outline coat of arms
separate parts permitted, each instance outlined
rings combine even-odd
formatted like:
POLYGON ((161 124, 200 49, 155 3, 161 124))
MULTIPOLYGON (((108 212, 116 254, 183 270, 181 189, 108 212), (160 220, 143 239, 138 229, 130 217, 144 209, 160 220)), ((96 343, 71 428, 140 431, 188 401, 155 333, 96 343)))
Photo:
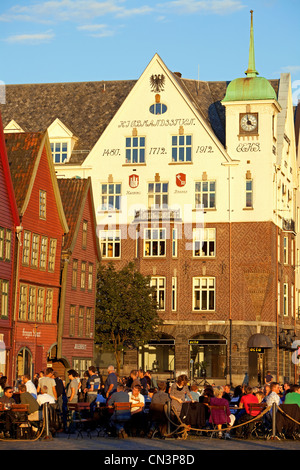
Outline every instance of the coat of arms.
POLYGON ((180 173, 179 172, 176 176, 176 185, 180 187, 181 187, 185 186, 186 182, 186 174, 180 173))
POLYGON ((129 184, 130 188, 137 188, 139 185, 139 177, 140 176, 133 174, 129 176, 129 184))
POLYGON ((165 76, 162 74, 155 74, 150 77, 150 79, 151 91, 156 92, 160 92, 164 90, 165 80, 165 76))

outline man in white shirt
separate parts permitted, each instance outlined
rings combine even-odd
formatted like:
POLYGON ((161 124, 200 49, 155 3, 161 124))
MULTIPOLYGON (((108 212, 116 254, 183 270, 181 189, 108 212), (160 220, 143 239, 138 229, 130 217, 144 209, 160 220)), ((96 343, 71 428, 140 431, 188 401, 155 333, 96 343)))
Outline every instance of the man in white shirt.
POLYGON ((43 386, 41 389, 41 393, 37 396, 37 401, 40 406, 47 402, 47 403, 51 404, 55 404, 56 402, 54 398, 54 397, 49 394, 48 395, 48 390, 47 386, 43 386))
POLYGON ((35 386, 31 380, 29 375, 23 375, 22 378, 22 383, 25 384, 26 388, 26 391, 30 393, 36 400, 37 396, 37 391, 35 386))

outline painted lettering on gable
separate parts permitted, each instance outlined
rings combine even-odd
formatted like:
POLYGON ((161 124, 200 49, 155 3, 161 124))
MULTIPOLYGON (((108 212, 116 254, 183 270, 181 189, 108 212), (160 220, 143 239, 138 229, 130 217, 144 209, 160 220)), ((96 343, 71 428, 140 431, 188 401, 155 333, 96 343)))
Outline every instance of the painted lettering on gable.
POLYGON ((161 127, 184 126, 192 126, 196 124, 196 119, 192 118, 191 119, 187 118, 183 118, 181 119, 168 119, 136 120, 120 121, 118 127, 121 128, 136 127, 134 128, 141 127, 161 127))

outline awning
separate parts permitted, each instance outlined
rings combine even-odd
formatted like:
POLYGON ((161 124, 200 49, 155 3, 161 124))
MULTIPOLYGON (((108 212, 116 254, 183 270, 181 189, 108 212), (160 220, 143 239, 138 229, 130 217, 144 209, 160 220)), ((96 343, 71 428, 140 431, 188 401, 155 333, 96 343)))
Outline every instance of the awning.
POLYGON ((273 345, 269 337, 263 334, 258 333, 253 335, 249 338, 247 345, 248 348, 256 347, 265 348, 273 348, 273 345))

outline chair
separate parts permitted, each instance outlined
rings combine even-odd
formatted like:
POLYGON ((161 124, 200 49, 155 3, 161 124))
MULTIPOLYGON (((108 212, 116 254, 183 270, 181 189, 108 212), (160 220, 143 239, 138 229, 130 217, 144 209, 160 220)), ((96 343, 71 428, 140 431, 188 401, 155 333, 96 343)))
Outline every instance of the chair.
MULTIPOLYGON (((264 416, 260 416, 262 417, 256 419, 256 420, 249 423, 249 434, 257 438, 261 437, 265 437, 266 431, 264 416)), ((265 403, 249 403, 249 413, 251 417, 250 420, 251 420, 262 413, 267 406, 267 404, 265 403)))
POLYGON ((82 402, 77 403, 68 403, 68 409, 70 414, 69 417, 70 422, 68 429, 68 439, 73 431, 73 430, 77 431, 77 439, 80 435, 83 439, 83 432, 86 431, 88 436, 91 438, 91 432, 90 425, 92 421, 90 411, 90 403, 82 402))
POLYGON ((110 423, 116 430, 118 433, 124 428, 125 424, 129 423, 131 419, 131 403, 129 402, 115 402, 113 406, 113 412, 111 416, 110 423))
POLYGON ((213 430, 210 437, 212 438, 215 434, 219 434, 220 430, 217 425, 222 425, 226 424, 227 426, 227 407, 224 405, 208 405, 210 412, 210 420, 213 430))
POLYGON ((300 408, 298 404, 281 404, 278 409, 276 413, 276 431, 280 437, 286 438, 297 439, 299 438, 299 434, 300 428, 298 423, 300 422, 300 408))
POLYGON ((28 419, 28 415, 29 405, 27 404, 12 404, 10 410, 12 414, 13 423, 13 434, 18 438, 31 438, 31 424, 28 419))
POLYGON ((167 413, 166 415, 167 408, 167 404, 159 404, 151 403, 149 410, 149 414, 150 428, 148 436, 150 438, 154 437, 158 432, 160 436, 163 439, 167 434, 168 422, 167 413))

